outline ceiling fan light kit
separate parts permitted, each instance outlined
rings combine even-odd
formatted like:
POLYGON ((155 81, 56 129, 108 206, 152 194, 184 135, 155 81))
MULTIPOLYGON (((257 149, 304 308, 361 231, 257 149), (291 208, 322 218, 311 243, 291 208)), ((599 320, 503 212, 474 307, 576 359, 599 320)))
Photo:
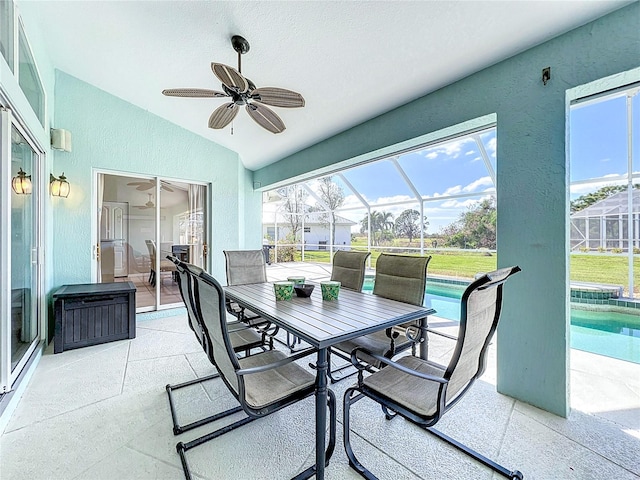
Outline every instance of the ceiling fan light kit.
POLYGON ((220 63, 212 62, 211 69, 222 85, 223 92, 213 90, 192 88, 166 89, 161 92, 166 96, 200 98, 231 98, 231 102, 221 105, 209 116, 208 127, 214 129, 223 129, 232 122, 239 111, 239 107, 244 106, 247 113, 257 124, 274 134, 280 133, 287 128, 281 118, 266 105, 284 108, 297 108, 305 106, 305 101, 302 95, 290 90, 274 87, 267 87, 257 88, 253 82, 242 75, 241 70, 241 56, 249 51, 250 47, 248 41, 239 35, 234 35, 231 40, 232 46, 238 54, 238 69, 220 63))

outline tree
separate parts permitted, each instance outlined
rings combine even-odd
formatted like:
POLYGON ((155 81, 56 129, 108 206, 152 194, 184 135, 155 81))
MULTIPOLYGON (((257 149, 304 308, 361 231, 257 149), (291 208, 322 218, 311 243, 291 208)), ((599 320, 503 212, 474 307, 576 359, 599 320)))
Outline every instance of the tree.
MULTIPOLYGON (((413 238, 420 236, 421 232, 420 219, 420 213, 414 209, 406 209, 395 219, 395 233, 397 236, 406 237, 409 239, 409 244, 411 244, 413 238)), ((429 224, 424 216, 424 231, 426 231, 426 226, 429 224)))
POLYGON ((320 215, 320 220, 324 226, 329 225, 333 223, 334 227, 331 231, 331 245, 335 244, 335 224, 337 216, 335 212, 344 202, 344 192, 340 186, 334 182, 332 176, 324 177, 319 180, 319 197, 330 210, 320 215))
POLYGON ((445 237, 446 246, 456 246, 460 248, 483 248, 496 249, 496 224, 497 214, 494 197, 490 197, 470 207, 467 212, 462 213, 458 221, 451 224, 444 228, 442 233, 445 237))
POLYGON ((379 245, 381 239, 393 237, 393 230, 395 225, 393 219, 393 215, 389 212, 384 212, 372 211, 369 216, 366 216, 361 221, 361 232, 363 233, 368 230, 369 222, 369 217, 371 218, 371 243, 374 245, 379 245))
POLYGON ((302 227, 302 214, 305 213, 306 207, 305 205, 308 194, 304 189, 296 185, 292 185, 278 189, 278 193, 284 200, 283 207, 285 211, 284 217, 288 221, 292 238, 297 241, 299 239, 298 234, 302 227))
MULTIPOLYGON (((606 186, 601 188, 596 191, 581 196, 570 202, 570 211, 573 213, 580 211, 596 203, 617 193, 622 192, 627 190, 627 185, 615 185, 611 186, 606 186)), ((640 189, 640 184, 635 184, 633 188, 640 189)))

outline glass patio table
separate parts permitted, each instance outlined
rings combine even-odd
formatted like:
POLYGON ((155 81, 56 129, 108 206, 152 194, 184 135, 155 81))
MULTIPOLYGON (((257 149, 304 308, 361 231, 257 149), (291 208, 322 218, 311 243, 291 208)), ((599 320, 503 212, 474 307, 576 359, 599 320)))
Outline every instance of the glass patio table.
POLYGON ((276 301, 272 282, 232 286, 223 287, 229 299, 269 320, 318 349, 316 367, 315 413, 316 427, 316 479, 324 479, 325 462, 327 387, 327 349, 337 343, 403 323, 423 319, 435 313, 433 309, 404 303, 365 293, 341 289, 338 300, 332 301, 324 301, 318 284, 310 297, 303 298, 295 296, 290 300, 276 301))

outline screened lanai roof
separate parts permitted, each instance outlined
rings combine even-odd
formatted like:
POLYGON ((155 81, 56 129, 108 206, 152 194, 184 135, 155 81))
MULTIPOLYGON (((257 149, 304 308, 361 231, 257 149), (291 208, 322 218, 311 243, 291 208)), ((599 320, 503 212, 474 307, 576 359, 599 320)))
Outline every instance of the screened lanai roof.
POLYGON ((275 222, 277 216, 302 216, 311 211, 332 211, 353 222, 352 231, 358 230, 365 218, 373 212, 382 212, 396 218, 405 210, 412 209, 422 213, 426 220, 426 233, 437 233, 459 219, 461 214, 484 199, 495 196, 496 142, 496 130, 493 125, 466 132, 452 138, 423 145, 363 164, 354 166, 289 186, 265 192, 263 207, 263 222, 275 222), (326 178, 335 186, 327 187, 326 178))
MULTIPOLYGON (((590 206, 571 215, 571 219, 624 215, 629 213, 629 199, 627 190, 612 195, 604 199, 597 202, 590 206)), ((632 213, 640 213, 640 189, 634 188, 632 191, 632 213)))

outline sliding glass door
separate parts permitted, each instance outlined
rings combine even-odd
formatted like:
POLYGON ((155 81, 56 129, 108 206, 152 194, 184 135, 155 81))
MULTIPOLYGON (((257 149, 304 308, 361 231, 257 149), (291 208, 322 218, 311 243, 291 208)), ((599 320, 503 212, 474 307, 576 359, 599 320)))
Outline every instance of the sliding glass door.
POLYGON ((29 141, 23 131, 12 123, 10 111, 2 111, 1 129, 2 159, 2 231, 1 253, 2 261, 0 280, 2 291, 2 314, 0 318, 0 391, 8 391, 27 361, 29 356, 40 340, 40 313, 38 308, 39 242, 38 224, 40 191, 38 174, 41 155, 29 141))
POLYGON ((166 257, 172 255, 204 268, 206 264, 206 186, 169 179, 102 172, 96 176, 98 204, 96 258, 98 262, 97 275, 99 282, 132 281, 136 287, 136 307, 139 312, 173 307, 182 303, 174 266, 166 257))

